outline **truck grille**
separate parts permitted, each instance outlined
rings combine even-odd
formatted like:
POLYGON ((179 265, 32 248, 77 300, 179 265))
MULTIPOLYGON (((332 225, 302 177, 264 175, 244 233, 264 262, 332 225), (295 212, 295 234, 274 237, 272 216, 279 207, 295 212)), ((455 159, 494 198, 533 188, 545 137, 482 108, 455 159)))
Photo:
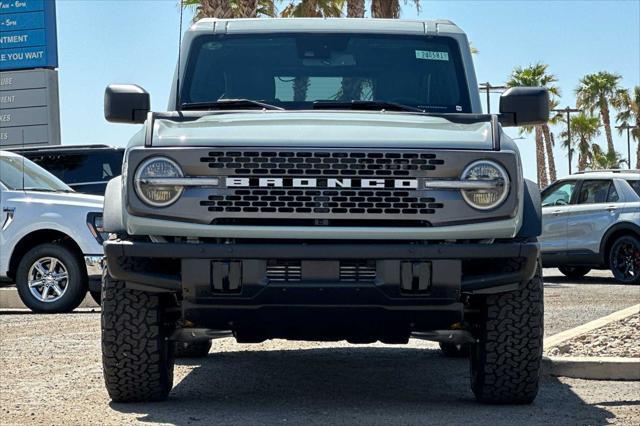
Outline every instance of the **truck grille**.
POLYGON ((226 170, 232 175, 269 176, 286 176, 293 177, 298 176, 369 177, 393 177, 424 176, 426 172, 435 170, 438 165, 444 165, 444 160, 437 158, 436 153, 412 152, 370 152, 358 151, 354 152, 302 151, 260 150, 262 151, 217 151, 209 152, 207 157, 201 157, 200 162, 208 163, 208 167, 226 170))
POLYGON ((280 282, 296 282, 301 280, 301 265, 300 261, 270 261, 267 266, 266 273, 267 278, 269 281, 280 282))
POLYGON ((372 261, 340 261, 340 281, 345 282, 370 282, 375 281, 376 275, 376 264, 372 261))
POLYGON ((436 202, 435 198, 418 196, 414 191, 400 191, 386 190, 382 191, 362 190, 328 190, 286 189, 234 189, 231 195, 210 195, 206 201, 199 202, 203 206, 207 206, 210 212, 283 213, 353 214, 379 215, 390 214, 415 215, 429 215, 435 213, 437 209, 443 208, 443 204, 436 202))

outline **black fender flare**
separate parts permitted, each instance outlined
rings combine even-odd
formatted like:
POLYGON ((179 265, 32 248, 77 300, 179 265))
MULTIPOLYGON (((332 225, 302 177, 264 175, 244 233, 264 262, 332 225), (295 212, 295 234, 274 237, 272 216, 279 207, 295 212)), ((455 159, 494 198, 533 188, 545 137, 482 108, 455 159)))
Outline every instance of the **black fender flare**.
POLYGON ((542 218, 541 195, 541 191, 536 183, 528 179, 524 179, 523 204, 523 218, 522 225, 516 237, 528 238, 539 237, 542 233, 542 218))

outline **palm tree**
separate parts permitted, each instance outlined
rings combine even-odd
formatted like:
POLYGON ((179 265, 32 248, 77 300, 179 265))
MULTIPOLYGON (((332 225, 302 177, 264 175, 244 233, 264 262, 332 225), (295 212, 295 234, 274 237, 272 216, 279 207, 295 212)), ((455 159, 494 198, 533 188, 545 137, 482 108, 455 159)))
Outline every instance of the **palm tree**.
POLYGON ((605 130, 608 152, 615 152, 611 131, 610 112, 609 104, 617 101, 620 94, 620 89, 619 84, 621 77, 620 75, 604 71, 592 74, 585 75, 581 80, 576 92, 577 98, 576 102, 578 108, 582 108, 587 110, 593 114, 596 110, 599 111, 605 130))
MULTIPOLYGON (((621 91, 614 105, 619 111, 616 120, 623 125, 635 125, 635 128, 631 130, 631 134, 634 140, 638 142, 636 157, 636 168, 640 170, 640 86, 635 86, 632 93, 628 90, 621 91)), ((619 127, 619 134, 622 134, 623 129, 619 127)))
MULTIPOLYGON (((371 16, 374 18, 383 18, 396 19, 400 18, 401 6, 399 0, 371 0, 371 16)), ((420 0, 411 0, 415 3, 418 13, 420 10, 420 0)), ((408 2, 405 0, 405 4, 408 2)))
POLYGON ((204 18, 218 18, 222 19, 243 18, 253 18, 261 16, 269 16, 271 17, 275 15, 275 8, 274 1, 270 0, 182 0, 181 4, 185 7, 190 8, 195 8, 196 12, 194 16, 194 21, 204 18))
POLYGON ((603 149, 597 144, 593 144, 591 151, 591 160, 588 166, 591 170, 614 169, 620 169, 625 162, 626 164, 626 160, 623 160, 620 154, 616 151, 604 153, 603 149))
MULTIPOLYGON (((553 84, 558 81, 554 75, 547 73, 548 64, 538 63, 525 68, 521 67, 515 68, 506 84, 508 87, 527 86, 543 86, 547 88, 552 96, 559 96, 559 88, 553 84)), ((552 146, 551 133, 547 125, 526 126, 522 127, 522 131, 526 133, 535 132, 536 148, 536 158, 538 183, 540 187, 545 187, 549 184, 547 173, 545 158, 545 134, 549 135, 547 139, 547 151, 551 153, 548 157, 550 161, 554 161, 552 146)), ((555 177, 555 162, 550 166, 553 170, 553 174, 552 178, 555 177)))
MULTIPOLYGON (((555 146, 555 140, 554 135, 550 128, 550 125, 556 125, 563 121, 563 114, 557 111, 553 116, 550 117, 548 122, 542 125, 546 153, 548 161, 550 182, 555 182, 557 179, 557 173, 555 165, 555 158, 553 150, 555 146)), ((558 108, 559 103, 557 99, 550 98, 549 103, 549 110, 552 111, 558 108)))
MULTIPOLYGON (((571 128, 572 140, 563 142, 565 147, 573 151, 576 144, 579 155, 578 160, 578 167, 579 171, 584 171, 588 166, 593 157, 592 144, 593 139, 600 134, 600 119, 596 116, 590 116, 583 113, 579 113, 571 119, 571 128), (569 142, 571 146, 567 146, 569 142)), ((566 131, 560 135, 565 138, 568 136, 566 131)))
POLYGON ((347 0, 347 17, 358 18, 364 18, 365 14, 365 0, 347 0))
POLYGON ((303 0, 299 2, 295 2, 291 1, 281 12, 281 17, 341 17, 343 8, 346 0, 303 0))

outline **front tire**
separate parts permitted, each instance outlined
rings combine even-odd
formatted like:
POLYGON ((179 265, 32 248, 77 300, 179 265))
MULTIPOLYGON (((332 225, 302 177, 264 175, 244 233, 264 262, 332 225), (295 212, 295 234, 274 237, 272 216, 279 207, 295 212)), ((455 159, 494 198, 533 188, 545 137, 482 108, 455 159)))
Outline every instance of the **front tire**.
POLYGON ((625 284, 640 284, 640 240, 630 235, 619 237, 612 245, 609 255, 609 265, 616 281, 625 284))
POLYGON ((31 311, 39 313, 63 313, 70 312, 79 306, 86 294, 87 288, 86 272, 82 268, 82 264, 78 255, 64 245, 49 243, 44 243, 36 246, 27 252, 19 262, 16 272, 16 285, 20 299, 31 311))
POLYGON ((102 326, 102 356, 105 384, 110 397, 115 402, 159 401, 166 399, 173 385, 174 351, 174 344, 167 339, 173 329, 173 323, 167 320, 164 310, 164 305, 161 295, 128 289, 123 282, 112 279, 105 268, 103 276, 101 322, 102 326))
POLYGON ((581 279, 591 271, 591 268, 587 267, 575 266, 560 266, 558 268, 561 273, 567 277, 573 279, 581 279))
POLYGON ((534 400, 538 392, 543 343, 543 284, 541 271, 538 266, 535 276, 518 290, 506 293, 489 296, 479 302, 481 312, 478 324, 477 342, 471 347, 471 387, 478 401, 493 404, 529 404, 534 400))

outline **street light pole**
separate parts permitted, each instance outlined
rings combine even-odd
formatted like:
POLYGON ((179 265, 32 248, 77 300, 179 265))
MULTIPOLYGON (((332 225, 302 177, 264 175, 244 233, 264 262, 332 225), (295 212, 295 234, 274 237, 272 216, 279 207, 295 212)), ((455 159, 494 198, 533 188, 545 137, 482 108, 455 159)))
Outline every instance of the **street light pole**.
POLYGON ((480 84, 480 90, 486 92, 486 100, 487 114, 491 114, 490 103, 490 93, 500 93, 507 89, 509 87, 505 86, 494 86, 489 82, 484 83, 480 84))
POLYGON ((624 124, 615 127, 621 130, 626 129, 627 137, 628 165, 628 169, 632 169, 631 162, 631 150, 630 145, 631 147, 630 138, 630 131, 634 129, 638 128, 638 126, 630 125, 628 123, 624 123, 624 124))
POLYGON ((551 111, 558 112, 566 114, 567 130, 567 144, 568 152, 569 174, 573 173, 572 172, 572 162, 571 139, 571 114, 581 112, 582 110, 574 108, 568 106, 563 109, 554 109, 551 111))

